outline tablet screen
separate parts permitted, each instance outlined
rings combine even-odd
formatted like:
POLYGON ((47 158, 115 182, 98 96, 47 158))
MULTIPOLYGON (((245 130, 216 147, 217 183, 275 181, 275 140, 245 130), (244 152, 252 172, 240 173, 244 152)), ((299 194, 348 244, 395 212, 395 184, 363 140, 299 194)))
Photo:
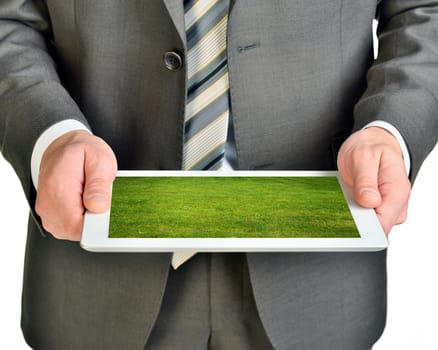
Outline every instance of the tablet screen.
POLYGON ((336 176, 300 177, 269 176, 239 177, 210 176, 206 177, 176 176, 155 176, 151 177, 117 177, 113 185, 113 192, 109 230, 109 238, 297 238, 356 238, 360 236, 336 176))

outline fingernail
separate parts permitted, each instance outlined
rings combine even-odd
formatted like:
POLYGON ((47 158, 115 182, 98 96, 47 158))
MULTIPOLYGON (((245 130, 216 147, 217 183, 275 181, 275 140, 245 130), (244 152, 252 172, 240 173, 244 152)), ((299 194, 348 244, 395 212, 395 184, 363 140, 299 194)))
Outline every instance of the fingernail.
POLYGON ((370 188, 365 188, 360 191, 360 195, 361 197, 365 197, 371 199, 379 199, 380 197, 379 193, 375 190, 370 188))
POLYGON ((102 202, 107 201, 107 200, 106 196, 98 193, 87 194, 87 200, 91 201, 102 202))

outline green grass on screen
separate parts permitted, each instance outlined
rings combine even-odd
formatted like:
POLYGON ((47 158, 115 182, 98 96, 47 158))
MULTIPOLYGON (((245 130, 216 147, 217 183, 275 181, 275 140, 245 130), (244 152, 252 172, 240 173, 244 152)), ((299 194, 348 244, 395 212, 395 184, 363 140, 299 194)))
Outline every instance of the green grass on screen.
POLYGON ((110 237, 160 238, 165 237, 294 237, 360 237, 357 230, 336 177, 118 177, 114 183, 110 225, 110 237))

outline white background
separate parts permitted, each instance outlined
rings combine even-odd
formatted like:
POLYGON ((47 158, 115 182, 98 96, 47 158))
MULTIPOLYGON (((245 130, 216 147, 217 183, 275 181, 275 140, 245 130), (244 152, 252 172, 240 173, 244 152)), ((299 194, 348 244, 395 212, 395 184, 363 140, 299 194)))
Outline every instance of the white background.
MULTIPOLYGON (((390 235, 390 246, 388 255, 389 301, 387 326, 384 334, 373 350, 397 349, 402 350, 423 350, 438 349, 437 327, 438 323, 438 289, 437 276, 438 258, 437 249, 438 245, 437 214, 438 186, 436 182, 438 171, 438 149, 435 149, 424 165, 413 188, 408 219, 405 224, 395 227, 390 235)), ((19 325, 22 272, 28 209, 17 178, 11 167, 0 156, 0 229, 2 250, 0 254, 0 349, 26 349, 19 325)))

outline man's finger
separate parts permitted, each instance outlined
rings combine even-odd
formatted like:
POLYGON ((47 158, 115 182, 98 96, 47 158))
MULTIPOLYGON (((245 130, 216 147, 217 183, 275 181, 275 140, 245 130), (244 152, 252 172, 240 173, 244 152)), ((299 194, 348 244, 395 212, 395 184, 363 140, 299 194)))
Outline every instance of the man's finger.
MULTIPOLYGON (((48 147, 42 159, 39 176, 37 196, 35 206, 36 213, 40 216, 44 229, 52 234, 56 238, 61 239, 78 240, 80 236, 84 209, 82 201, 83 183, 83 169, 76 164, 82 165, 84 152, 75 144, 68 149, 69 153, 64 153, 63 138, 62 136, 48 147)), ((68 138, 72 135, 65 134, 64 137, 68 138)))
POLYGON ((394 225, 397 225, 402 223, 406 220, 407 216, 407 206, 400 207, 399 202, 391 204, 389 201, 384 200, 382 205, 376 208, 375 210, 380 222, 383 229, 387 235, 391 231, 394 225))
POLYGON ((382 202, 380 206, 376 207, 376 211, 383 228, 386 233, 389 233, 393 226, 401 223, 405 221, 407 216, 408 198, 409 200, 410 194, 411 186, 407 176, 401 176, 399 175, 405 173, 404 164, 393 154, 385 152, 382 155, 382 163, 387 165, 380 168, 379 180, 380 178, 379 188, 382 198, 382 202))

